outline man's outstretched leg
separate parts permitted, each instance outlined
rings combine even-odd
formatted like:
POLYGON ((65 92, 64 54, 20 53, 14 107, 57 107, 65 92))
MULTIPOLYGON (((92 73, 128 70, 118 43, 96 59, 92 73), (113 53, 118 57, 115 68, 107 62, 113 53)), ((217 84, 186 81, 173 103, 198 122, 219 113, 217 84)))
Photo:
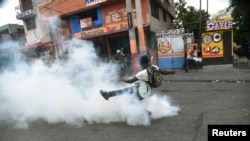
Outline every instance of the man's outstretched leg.
POLYGON ((132 87, 130 87, 118 90, 112 91, 106 91, 100 90, 100 94, 104 97, 103 98, 107 100, 111 97, 112 97, 120 95, 127 93, 131 93, 131 95, 134 91, 136 87, 134 86, 132 87))

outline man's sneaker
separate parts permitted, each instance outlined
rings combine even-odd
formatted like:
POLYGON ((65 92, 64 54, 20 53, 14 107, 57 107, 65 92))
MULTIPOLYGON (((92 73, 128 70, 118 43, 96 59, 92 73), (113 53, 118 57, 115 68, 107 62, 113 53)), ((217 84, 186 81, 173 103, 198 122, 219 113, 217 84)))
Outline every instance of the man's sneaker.
POLYGON ((102 95, 105 100, 108 100, 110 96, 109 97, 109 93, 102 90, 100 90, 100 94, 102 95))

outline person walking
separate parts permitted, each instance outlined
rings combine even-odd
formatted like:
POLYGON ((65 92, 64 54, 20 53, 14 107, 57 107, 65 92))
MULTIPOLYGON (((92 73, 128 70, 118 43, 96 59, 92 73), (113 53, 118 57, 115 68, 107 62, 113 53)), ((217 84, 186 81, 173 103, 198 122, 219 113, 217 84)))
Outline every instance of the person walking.
POLYGON ((189 68, 195 67, 193 68, 197 69, 197 64, 195 60, 196 57, 197 59, 197 50, 196 46, 193 46, 191 51, 189 53, 187 57, 186 65, 186 69, 185 72, 187 72, 191 69, 189 68))

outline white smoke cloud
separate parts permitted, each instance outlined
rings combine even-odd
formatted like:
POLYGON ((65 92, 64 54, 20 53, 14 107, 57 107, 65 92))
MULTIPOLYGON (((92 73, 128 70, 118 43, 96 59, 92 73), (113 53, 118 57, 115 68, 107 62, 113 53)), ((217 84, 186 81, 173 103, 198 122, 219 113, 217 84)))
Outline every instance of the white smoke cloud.
POLYGON ((125 122, 129 125, 142 125, 146 126, 150 125, 151 118, 158 119, 164 117, 178 115, 179 107, 172 105, 168 97, 166 96, 155 95, 148 99, 142 102, 136 99, 135 96, 127 94, 111 98, 107 102, 99 93, 100 89, 108 90, 112 90, 127 86, 127 85, 117 80, 118 74, 117 66, 111 63, 104 63, 100 61, 95 53, 93 43, 75 39, 73 39, 66 44, 69 46, 69 58, 67 62, 57 62, 50 66, 49 67, 40 62, 32 64, 18 63, 13 71, 5 71, 0 74, 0 122, 5 122, 13 124, 17 127, 27 127, 29 123, 38 120, 44 120, 50 123, 64 122, 72 125, 81 126, 86 123, 100 123, 125 122), (147 114, 146 109, 152 112, 151 117, 147 114))

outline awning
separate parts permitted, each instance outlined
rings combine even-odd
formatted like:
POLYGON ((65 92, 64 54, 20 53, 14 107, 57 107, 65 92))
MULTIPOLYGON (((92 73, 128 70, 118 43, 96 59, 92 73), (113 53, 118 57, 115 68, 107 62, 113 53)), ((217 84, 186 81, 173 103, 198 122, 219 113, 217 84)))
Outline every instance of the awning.
POLYGON ((22 51, 34 48, 41 47, 50 47, 54 45, 52 41, 48 41, 46 42, 41 42, 30 45, 24 46, 25 47, 20 47, 19 50, 22 51))
POLYGON ((79 39, 86 39, 98 37, 111 34, 117 33, 121 32, 128 31, 128 29, 121 29, 123 30, 118 30, 109 32, 105 32, 100 34, 87 36, 86 37, 82 37, 79 39))
MULTIPOLYGON (((86 39, 98 37, 102 36, 107 35, 118 33, 126 31, 129 31, 128 27, 127 29, 116 30, 114 31, 106 32, 99 34, 95 35, 91 35, 84 37, 80 37, 80 39, 86 39)), ((145 27, 149 27, 151 25, 149 24, 143 24, 144 29, 145 27)), ((136 26, 134 26, 134 29, 139 28, 136 26)))

